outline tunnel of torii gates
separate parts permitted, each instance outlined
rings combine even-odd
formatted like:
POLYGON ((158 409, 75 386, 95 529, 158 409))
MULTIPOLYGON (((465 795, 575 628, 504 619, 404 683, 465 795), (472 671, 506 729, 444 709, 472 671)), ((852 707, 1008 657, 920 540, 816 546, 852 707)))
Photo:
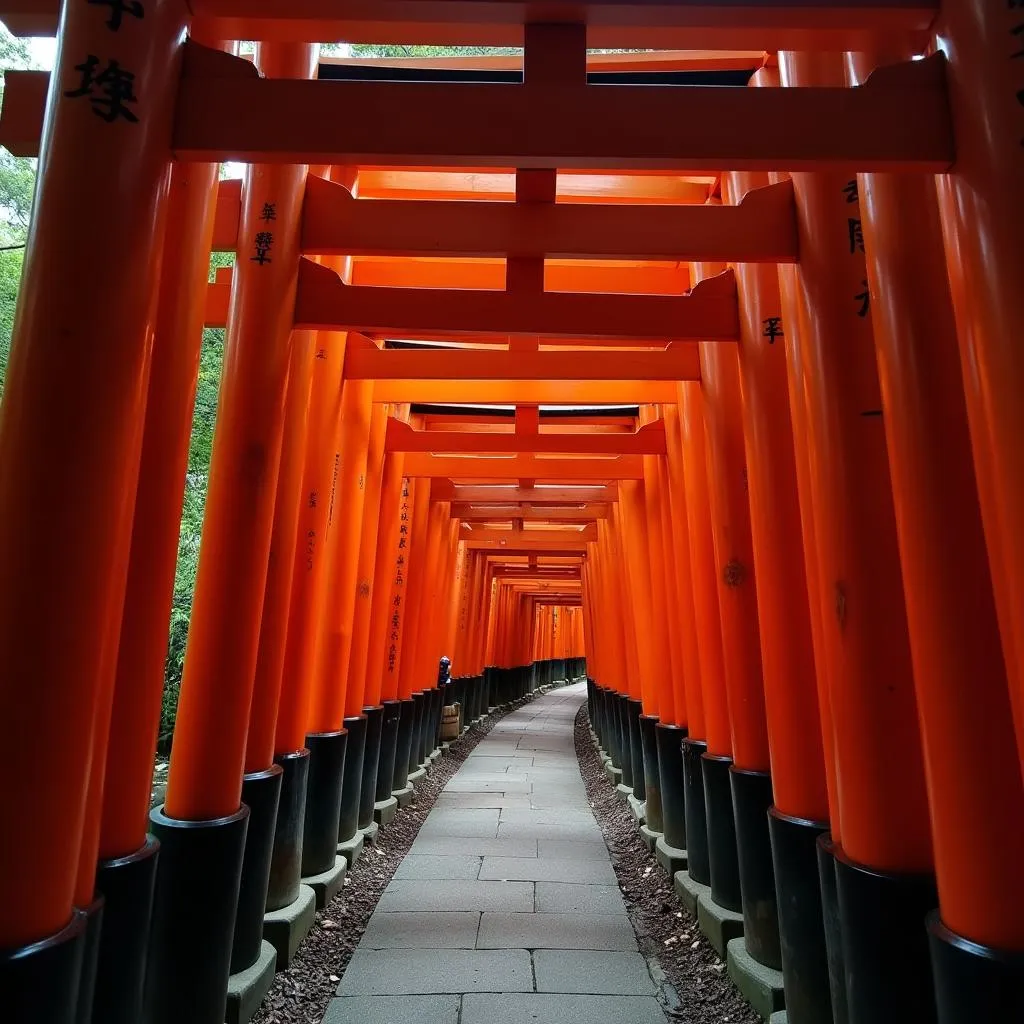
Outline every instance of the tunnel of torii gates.
POLYGON ((18 35, 60 34, 55 71, 7 74, 0 139, 14 154, 39 156, 39 179, 0 422, 0 727, 6 766, 0 794, 0 1016, 4 1021, 222 1024, 228 981, 253 962, 267 910, 289 906, 302 879, 324 872, 435 748, 442 700, 476 717, 553 679, 588 676, 591 722, 612 764, 718 907, 741 912, 749 956, 782 972, 790 1024, 1024 1021, 1024 344, 1024 10, 1020 0, 753 0, 741 5, 661 0, 195 0, 1 0, 0 17, 18 35), (228 329, 202 545, 165 803, 149 805, 189 432, 203 324, 228 329), (384 61, 318 58, 320 40, 523 47, 522 56, 384 61), (237 251, 235 266, 209 281, 210 251, 237 251), (246 164, 243 181, 217 181, 220 161, 246 164), (237 57, 237 39, 258 40, 254 60, 237 57), (453 683, 438 686, 440 657, 450 657, 453 683))

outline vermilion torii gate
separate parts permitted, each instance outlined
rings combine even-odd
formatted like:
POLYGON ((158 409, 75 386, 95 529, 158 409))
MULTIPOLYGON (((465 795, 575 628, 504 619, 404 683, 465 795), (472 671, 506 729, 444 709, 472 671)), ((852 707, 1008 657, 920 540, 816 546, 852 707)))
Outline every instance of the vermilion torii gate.
POLYGON ((710 935, 737 935, 730 959, 772 972, 792 1024, 1024 1018, 1024 789, 1022 351, 1024 236, 1024 15, 1018 2, 861 0, 832 4, 467 0, 74 0, 3 0, 0 17, 17 34, 60 34, 54 72, 7 74, 0 139, 15 154, 39 156, 39 182, 0 420, 0 724, 13 774, 0 789, 0 1004, 14 1021, 222 1024, 293 952, 314 899, 327 899, 379 820, 409 795, 439 739, 439 658, 450 656, 460 703, 476 718, 585 657, 591 719, 614 781, 645 818, 644 832, 710 935), (150 811, 149 796, 191 411, 203 324, 228 328, 196 595, 165 804, 150 811), (374 65, 319 60, 319 40, 523 47, 523 56, 374 65), (235 265, 208 281, 210 251, 235 251, 235 265), (246 163, 242 182, 216 182, 219 161, 246 163), (235 39, 258 40, 253 61, 236 56, 235 39))

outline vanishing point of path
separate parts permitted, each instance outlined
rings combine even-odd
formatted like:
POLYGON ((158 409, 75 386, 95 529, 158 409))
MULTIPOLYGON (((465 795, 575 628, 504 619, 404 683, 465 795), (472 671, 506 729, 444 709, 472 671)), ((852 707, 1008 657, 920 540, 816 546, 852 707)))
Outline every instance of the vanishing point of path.
POLYGON ((552 691, 508 715, 483 739, 440 794, 416 840, 382 896, 323 1020, 330 1024, 666 1024, 645 959, 640 955, 603 838, 587 801, 574 748, 574 719, 587 694, 584 683, 552 691))

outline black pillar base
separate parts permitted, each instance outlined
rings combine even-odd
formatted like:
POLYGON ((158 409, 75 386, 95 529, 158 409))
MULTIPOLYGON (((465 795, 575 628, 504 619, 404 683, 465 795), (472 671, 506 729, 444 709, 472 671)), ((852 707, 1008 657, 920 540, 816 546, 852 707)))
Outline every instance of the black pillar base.
POLYGON ((721 907, 738 913, 742 913, 742 900, 740 888, 735 822, 729 776, 732 758, 705 753, 702 759, 712 899, 721 907))
POLYGON ((339 813, 337 840, 340 844, 353 839, 359 827, 360 800, 366 740, 367 720, 364 715, 344 718, 343 726, 348 735, 343 774, 342 795, 339 813))
POLYGON ((625 694, 616 694, 615 699, 621 758, 620 768, 622 773, 621 785, 633 789, 633 763, 628 707, 629 697, 625 694))
POLYGON ((409 764, 414 721, 414 703, 413 698, 400 700, 400 714, 398 726, 392 787, 393 792, 403 790, 408 786, 409 764))
POLYGON ((16 949, 0 951, 0 991, 3 995, 2 1007, 4 1018, 22 1024, 76 1024, 83 956, 85 950, 87 925, 85 913, 76 909, 67 925, 58 932, 42 940, 16 949))
POLYGON ((926 923, 927 916, 939 903, 932 875, 907 875, 885 874, 852 862, 840 849, 835 850, 836 878, 845 963, 847 999, 850 1024, 903 1024, 929 1024, 937 1019, 926 923))
POLYGON ((96 977, 102 930, 104 926, 104 899, 102 894, 96 894, 95 898, 87 907, 83 908, 86 918, 86 934, 82 960, 82 967, 79 983, 76 1024, 91 1024, 93 1017, 96 977))
MULTIPOLYGON (((423 740, 421 752, 421 759, 424 763, 438 746, 439 721, 441 692, 437 687, 425 692, 426 701, 425 710, 427 725, 423 733, 423 740)), ((468 692, 469 679, 467 679, 465 684, 468 692)))
POLYGON ((938 911, 928 914, 927 924, 939 1024, 979 1024, 983 1022, 1024 1021, 1024 953, 1001 950, 981 945, 954 933, 941 922, 938 911))
POLYGON ((232 943, 249 811, 243 804, 235 814, 219 819, 197 822, 181 821, 167 817, 159 807, 150 812, 152 830, 161 843, 156 882, 144 1002, 143 1020, 148 1024, 224 1024, 232 943))
POLYGON ((104 895, 105 905, 93 1003, 94 1024, 138 1024, 141 1013, 155 880, 160 845, 154 837, 148 835, 146 841, 135 853, 99 862, 95 888, 104 895))
POLYGON ((365 750, 363 760, 358 819, 358 829, 367 829, 372 824, 381 746, 382 732, 383 706, 378 705, 373 707, 364 707, 363 712, 367 721, 365 750))
POLYGON ((662 830, 665 844, 679 850, 687 850, 687 841, 685 799, 685 784, 683 768, 682 742, 687 736, 687 728, 660 723, 654 728, 662 814, 662 830))
POLYGON ((265 909, 271 911, 289 906, 298 899, 302 868, 305 810, 310 756, 309 749, 275 755, 275 762, 282 770, 280 789, 265 909))
POLYGON ((305 808, 301 865, 303 878, 332 870, 337 854, 337 825, 340 816, 348 736, 344 728, 338 731, 306 735, 306 745, 310 752, 305 808))
POLYGON ((644 764, 640 725, 640 718, 642 714, 642 701, 630 698, 627 705, 627 709, 630 737, 632 766, 632 783, 633 795, 636 800, 641 801, 645 800, 645 781, 644 764))
POLYGON ((829 824, 786 816, 773 807, 767 812, 778 904, 781 960, 788 1020, 793 1024, 828 1024, 833 1020, 816 847, 817 838, 827 830, 829 824))
POLYGON ((645 808, 646 826, 652 832, 663 833, 662 797, 655 732, 658 721, 657 716, 641 715, 639 719, 639 725, 643 759, 645 791, 645 808))
POLYGON ((705 741, 687 738, 682 741, 682 751, 684 778, 685 814, 687 841, 686 848, 688 856, 687 870, 692 880, 710 886, 711 878, 706 802, 703 777, 704 761, 707 745, 705 741))
POLYGON ((602 688, 601 695, 605 725, 604 746, 611 760, 613 767, 621 771, 622 766, 621 739, 618 717, 618 693, 610 688, 602 688))
POLYGON ((846 992, 845 959, 843 949, 843 938, 836 883, 835 845, 832 841, 830 833, 824 833, 816 839, 819 882, 822 906, 833 1020, 835 1024, 849 1024, 849 1015, 846 992))
POLYGON ((283 771, 280 765, 274 764, 265 771, 250 773, 243 777, 242 802, 250 811, 244 853, 230 964, 230 974, 236 974, 252 966, 259 957, 263 935, 263 920, 265 915, 283 771))
POLYGON ((777 970, 782 968, 777 899, 767 812, 774 802, 770 773, 738 769, 734 764, 729 772, 735 828, 746 950, 757 962, 777 970))
POLYGON ((424 692, 412 693, 414 705, 414 713, 411 746, 408 767, 410 773, 417 770, 421 762, 420 750, 424 725, 424 712, 426 698, 424 692))
POLYGON ((399 726, 401 711, 401 703, 396 700, 385 700, 383 706, 380 753, 375 798, 377 802, 386 801, 392 796, 399 726))

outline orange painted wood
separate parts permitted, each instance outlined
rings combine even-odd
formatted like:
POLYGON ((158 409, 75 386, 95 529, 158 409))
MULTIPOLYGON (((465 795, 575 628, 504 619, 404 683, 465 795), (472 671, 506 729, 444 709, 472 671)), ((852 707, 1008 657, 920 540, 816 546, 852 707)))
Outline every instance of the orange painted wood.
POLYGON ((317 81, 307 82, 260 79, 251 65, 239 58, 231 73, 185 72, 179 91, 174 147, 178 159, 276 162, 480 165, 489 163, 523 168, 568 167, 615 169, 672 168, 718 171, 722 166, 748 170, 830 168, 943 172, 954 162, 953 137, 943 78, 944 58, 937 56, 879 72, 863 87, 809 87, 796 90, 752 90, 715 87, 457 84, 317 81), (665 124, 686 124, 686 131, 664 132, 665 124))
POLYGON ((312 176, 307 183, 302 245, 305 254, 372 254, 396 256, 527 256, 570 259, 691 260, 731 260, 749 262, 794 262, 798 256, 791 186, 786 181, 748 193, 741 206, 684 205, 668 207, 585 204, 482 202, 464 203, 429 200, 360 200, 336 183, 312 176))

